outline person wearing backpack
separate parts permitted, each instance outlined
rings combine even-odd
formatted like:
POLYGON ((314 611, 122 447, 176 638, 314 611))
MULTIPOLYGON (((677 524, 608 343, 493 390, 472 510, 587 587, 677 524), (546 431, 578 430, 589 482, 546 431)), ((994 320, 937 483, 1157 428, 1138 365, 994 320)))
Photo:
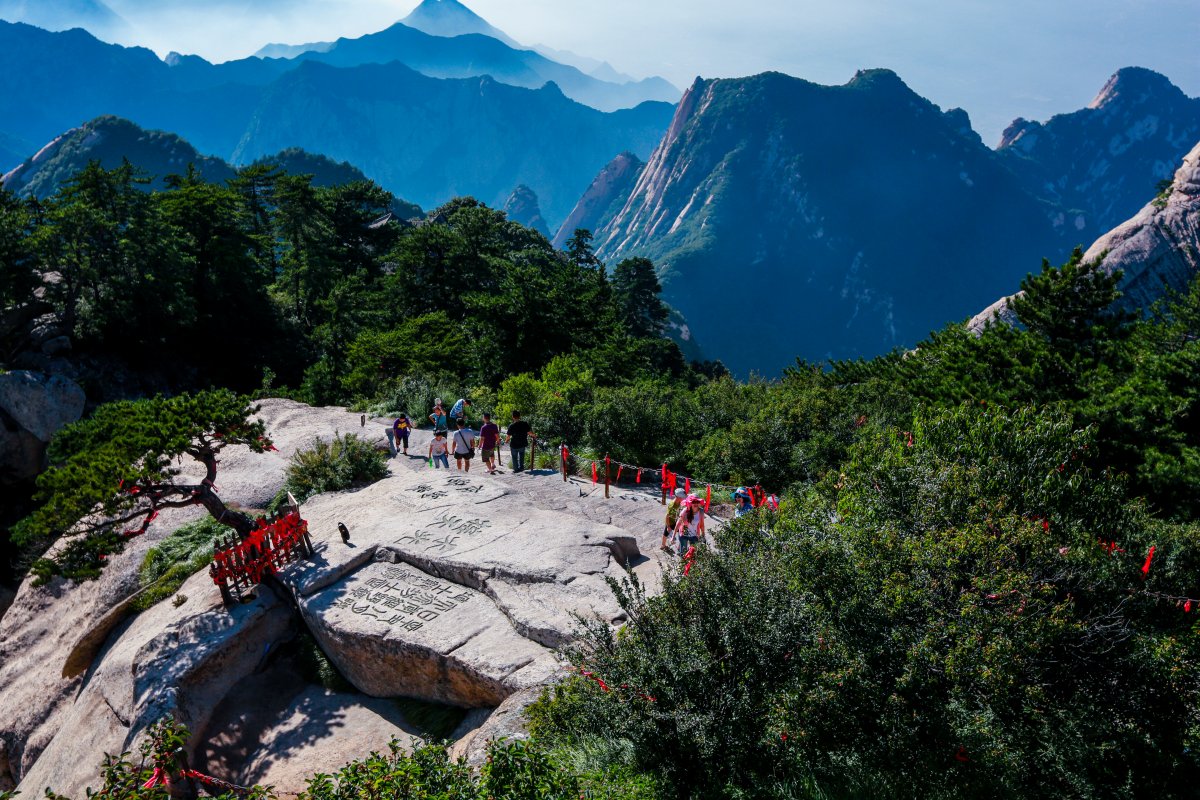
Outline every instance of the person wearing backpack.
POLYGON ((469 472, 471 462, 475 456, 475 432, 467 426, 465 420, 459 419, 457 423, 457 429, 453 438, 453 447, 456 464, 459 470, 469 472))

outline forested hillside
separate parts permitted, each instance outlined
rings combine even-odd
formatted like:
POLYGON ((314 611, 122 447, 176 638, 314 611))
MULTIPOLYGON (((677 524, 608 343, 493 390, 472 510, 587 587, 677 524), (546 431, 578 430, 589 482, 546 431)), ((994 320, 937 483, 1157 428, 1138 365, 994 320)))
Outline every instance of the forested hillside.
MULTIPOLYGON (((604 266, 581 230, 557 252, 543 236, 468 198, 454 200, 412 225, 382 219, 393 198, 369 181, 325 188, 260 165, 217 185, 188 170, 148 193, 131 165, 108 170, 93 163, 41 204, 0 195, 4 308, 35 302, 58 320, 72 347, 51 359, 10 337, 10 365, 75 370, 95 403, 122 393, 189 392, 211 386, 422 418, 434 397, 472 397, 475 413, 523 411, 545 444, 567 443, 577 459, 611 458, 653 469, 664 462, 695 483, 760 484, 784 499, 779 512, 762 508, 722 529, 716 545, 666 573, 661 597, 648 597, 634 581, 614 588, 628 620, 619 636, 605 623, 589 624, 569 656, 577 672, 531 709, 532 743, 499 748, 479 778, 432 750, 367 757, 335 779, 311 784, 311 798, 357 795, 370 784, 454 787, 460 796, 520 796, 530 785, 552 798, 599 791, 615 797, 1183 797, 1199 776, 1200 692, 1197 688, 1200 539, 1200 282, 1137 316, 1114 309, 1120 280, 1075 257, 1028 275, 1012 307, 1020 326, 990 326, 977 335, 951 324, 908 353, 821 365, 798 361, 779 381, 734 381, 718 363, 689 363, 662 334, 668 318, 652 263, 639 258, 604 266)), ((109 772, 110 794, 151 775, 128 766, 109 772)))

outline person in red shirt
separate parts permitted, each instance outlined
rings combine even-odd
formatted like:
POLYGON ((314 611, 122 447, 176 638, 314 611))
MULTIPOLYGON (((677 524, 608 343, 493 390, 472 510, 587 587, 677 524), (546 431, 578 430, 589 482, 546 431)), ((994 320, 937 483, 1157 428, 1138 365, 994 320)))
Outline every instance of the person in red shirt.
POLYGON ((482 457, 485 462, 488 474, 495 474, 496 470, 495 459, 500 436, 500 428, 491 420, 491 415, 485 413, 480 431, 482 457))

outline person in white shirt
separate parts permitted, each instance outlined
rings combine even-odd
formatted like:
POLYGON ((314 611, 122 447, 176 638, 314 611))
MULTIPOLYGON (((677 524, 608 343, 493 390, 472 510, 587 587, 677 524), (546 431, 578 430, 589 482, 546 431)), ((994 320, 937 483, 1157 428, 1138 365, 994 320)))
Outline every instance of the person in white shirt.
POLYGON ((454 455, 458 469, 469 472, 470 464, 475 454, 475 431, 467 426, 465 420, 459 419, 457 423, 457 428, 453 438, 453 445, 454 455))

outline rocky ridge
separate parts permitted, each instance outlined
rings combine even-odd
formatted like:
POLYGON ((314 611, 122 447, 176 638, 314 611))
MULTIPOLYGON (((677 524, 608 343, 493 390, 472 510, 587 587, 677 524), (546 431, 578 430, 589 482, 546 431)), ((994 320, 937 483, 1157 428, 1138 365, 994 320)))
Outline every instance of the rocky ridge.
MULTIPOLYGON (((1200 270, 1200 142, 1184 158, 1170 185, 1137 214, 1095 241, 1084 254, 1084 261, 1097 262, 1110 274, 1120 270, 1122 296, 1117 303, 1118 307, 1138 313, 1143 312, 1169 292, 1185 292, 1200 270)), ((995 320, 1014 325, 1016 320, 1009 306, 1010 296, 1000 299, 969 320, 967 328, 977 333, 995 320)))
MULTIPOLYGON (((304 505, 317 552, 311 562, 293 565, 281 577, 289 597, 263 587, 254 602, 226 612, 206 574, 195 575, 178 593, 183 598, 129 619, 123 608, 137 591, 137 567, 150 547, 196 513, 194 509, 164 515, 110 564, 100 580, 78 586, 59 581, 38 589, 26 582, 0 626, 0 778, 28 793, 46 787, 77 796, 96 778, 100 756, 132 747, 151 721, 169 711, 193 728, 192 761, 229 779, 247 782, 271 779, 285 796, 298 790, 304 773, 338 768, 346 759, 345 720, 356 719, 355 747, 379 749, 393 736, 412 742, 416 730, 381 697, 421 698, 472 709, 455 735, 457 752, 478 758, 489 736, 501 731, 519 734, 519 711, 564 670, 555 649, 572 639, 576 614, 618 623, 621 614, 606 585, 630 567, 653 589, 665 555, 656 550, 662 510, 655 494, 619 490, 606 502, 601 488, 551 473, 494 476, 430 470, 423 458, 397 456, 388 477, 360 491, 320 495, 304 505), (279 685, 271 655, 306 627, 360 694, 339 694, 296 684, 248 695, 237 687, 279 685), (349 545, 338 537, 338 521, 351 530, 349 545)), ((359 415, 276 400, 264 401, 260 415, 281 452, 258 455, 231 449, 224 454, 218 480, 225 500, 259 508, 280 484, 287 456, 316 436, 361 429, 359 415)), ((385 427, 371 421, 365 433, 382 447, 385 427)), ((411 449, 419 454, 428 434, 417 431, 411 449)))

